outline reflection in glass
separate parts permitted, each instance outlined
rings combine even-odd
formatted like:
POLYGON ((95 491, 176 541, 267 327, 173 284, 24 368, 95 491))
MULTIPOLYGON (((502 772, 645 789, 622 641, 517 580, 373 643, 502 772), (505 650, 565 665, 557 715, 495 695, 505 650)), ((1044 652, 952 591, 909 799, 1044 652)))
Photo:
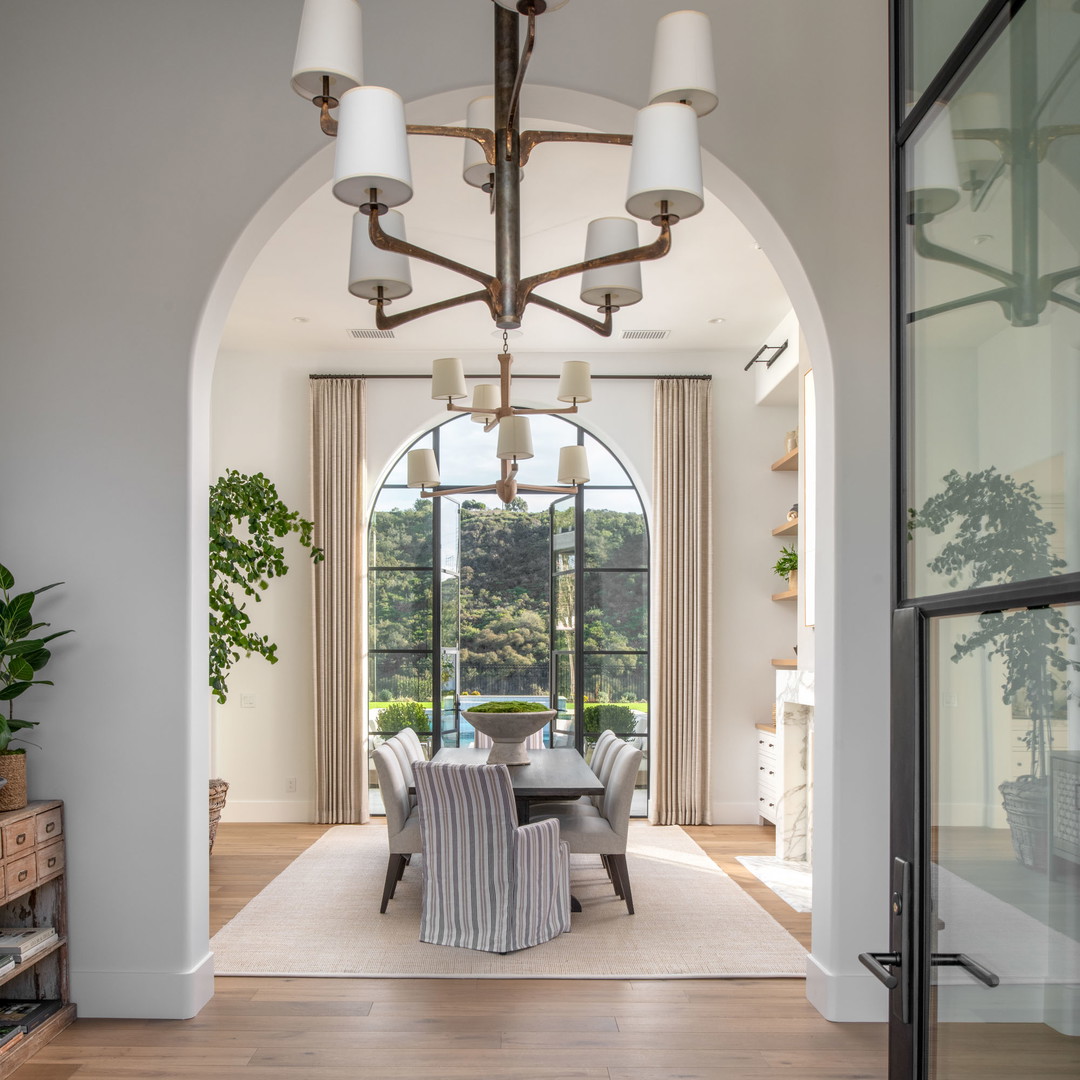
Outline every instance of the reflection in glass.
POLYGON ((911 213, 907 227, 908 315, 904 358, 909 457, 906 502, 910 516, 907 595, 924 595, 984 584, 1031 580, 1080 569, 1080 448, 1075 413, 1080 394, 1080 302, 1076 290, 1080 272, 1080 236, 1072 225, 1080 216, 1080 23, 1080 12, 1051 0, 1030 0, 960 85, 947 112, 932 114, 907 155, 911 213))
POLYGON ((432 563, 432 513, 430 501, 416 499, 415 492, 389 489, 381 491, 372 514, 369 535, 369 564, 373 566, 393 566, 430 567, 432 563))
POLYGON ((371 653, 369 657, 369 677, 370 705, 372 709, 380 708, 382 703, 406 698, 421 702, 431 702, 432 685, 431 656, 427 654, 371 653))
POLYGON ((575 563, 576 537, 575 525, 576 513, 572 497, 557 502, 551 511, 552 551, 555 572, 564 572, 573 570, 575 563))
POLYGON ((609 450, 591 435, 585 434, 584 440, 590 467, 591 484, 599 485, 631 486, 631 480, 623 467, 609 450))
POLYGON ((645 519, 640 500, 635 491, 590 490, 586 488, 584 496, 584 550, 586 567, 645 568, 648 563, 647 541, 645 519))
POLYGON ((440 500, 440 550, 439 555, 441 569, 445 572, 458 573, 460 565, 460 506, 458 501, 448 497, 440 500))
POLYGON ((554 646, 556 650, 570 650, 574 648, 575 592, 575 576, 571 573, 557 575, 554 580, 554 602, 555 606, 553 614, 554 646))
POLYGON ((440 633, 441 637, 440 645, 447 648, 457 648, 460 635, 460 583, 458 578, 444 573, 441 579, 440 593, 441 607, 440 633))
POLYGON ((432 580, 430 572, 379 570, 369 572, 369 624, 370 644, 372 649, 430 649, 432 630, 432 580))
POLYGON ((935 1080, 990 1075, 1048 1075, 1075 1070, 1080 1029, 1080 888, 1080 703, 1070 689, 1080 672, 1080 608, 1072 606, 945 618, 932 623, 931 722, 932 953, 967 955, 1000 980, 993 990, 983 985, 961 967, 932 967, 936 1014, 931 1073, 935 1080), (966 1023, 975 1017, 1000 1022, 989 1026, 966 1023))
POLYGON ((905 55, 907 59, 906 82, 909 93, 907 103, 909 107, 926 89, 930 81, 959 42, 987 0, 950 0, 944 3, 940 0, 914 0, 905 43, 905 55))
POLYGON ((645 650, 648 643, 648 575, 641 572, 595 572, 585 571, 582 581, 584 600, 584 618, 582 632, 585 650, 645 650))
POLYGON ((584 658, 584 697, 586 705, 614 703, 627 705, 635 714, 635 731, 646 731, 648 715, 648 672, 647 653, 628 653, 612 655, 586 654, 584 658))
POLYGON ((557 715, 553 723, 553 746, 573 746, 576 727, 575 720, 575 666, 573 653, 561 653, 555 655, 555 684, 557 715))

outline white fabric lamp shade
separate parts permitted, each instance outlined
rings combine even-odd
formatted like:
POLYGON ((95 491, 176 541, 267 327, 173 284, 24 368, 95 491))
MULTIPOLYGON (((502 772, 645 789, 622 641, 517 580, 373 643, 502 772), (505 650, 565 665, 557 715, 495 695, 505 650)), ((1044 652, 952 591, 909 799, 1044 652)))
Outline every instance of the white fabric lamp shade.
POLYGON ((577 445, 571 445, 560 448, 559 457, 558 480, 560 484, 574 485, 588 482, 590 478, 586 450, 585 446, 577 445))
POLYGON ((356 0, 305 0, 301 20, 291 84, 296 92, 310 100, 323 94, 323 77, 328 75, 330 96, 340 99, 344 92, 363 83, 361 21, 361 8, 356 0))
MULTIPOLYGON (((471 139, 464 139, 463 179, 472 186, 481 188, 490 181, 495 167, 487 162, 483 149, 480 144, 471 139)), ((494 97, 481 97, 470 102, 467 108, 466 126, 494 130, 494 97)))
POLYGON ((956 205, 960 197, 960 184, 950 115, 946 106, 941 104, 923 135, 918 138, 912 158, 912 181, 909 196, 912 212, 936 215, 944 212, 956 205))
MULTIPOLYGON (((376 299, 381 286, 384 299, 392 300, 407 296, 412 292, 411 275, 408 256, 379 249, 371 242, 369 232, 370 217, 358 211, 354 214, 353 221, 348 290, 352 294, 363 299, 376 299)), ((379 216, 379 223, 385 232, 401 240, 405 240, 405 225, 403 216, 397 211, 389 210, 379 216)))
POLYGON ((403 100, 393 90, 374 86, 357 86, 342 95, 339 111, 332 194, 349 205, 360 206, 370 201, 370 189, 377 189, 379 201, 391 208, 408 202, 413 193, 403 100))
POLYGON ((461 359, 454 357, 435 359, 432 365, 432 378, 431 395, 433 399, 449 401, 466 397, 467 392, 461 359))
POLYGON ((487 424, 496 418, 494 410, 500 406, 500 394, 499 387, 493 384, 479 384, 474 387, 471 405, 475 409, 491 410, 490 412, 472 413, 471 418, 474 422, 487 424))
POLYGON ((649 96, 650 104, 660 102, 687 102, 698 116, 705 116, 718 104, 710 18, 702 12, 691 10, 670 12, 659 20, 656 29, 649 96))
MULTIPOLYGON (((950 107, 952 128, 956 131, 1000 129, 1006 126, 1003 122, 1001 100, 997 94, 985 90, 960 95, 952 100, 950 107)), ((1001 150, 993 143, 983 139, 955 138, 955 154, 960 165, 976 171, 996 166, 1001 160, 1001 150)))
POLYGON ((588 402, 592 400, 590 365, 587 361, 565 361, 562 366, 558 390, 557 399, 564 402, 588 402))
POLYGON ((440 482, 440 474, 433 449, 417 449, 408 451, 407 460, 407 486, 411 488, 433 488, 438 486, 440 482))
POLYGON ((659 102, 639 110, 635 122, 626 209, 634 217, 650 220, 661 213, 661 202, 667 201, 669 213, 685 218, 698 214, 704 206, 700 149, 696 114, 691 106, 673 102, 659 102))
POLYGON ((502 460, 513 459, 525 460, 534 456, 529 417, 522 415, 503 416, 499 422, 497 457, 502 460))
MULTIPOLYGON (((582 276, 580 296, 583 302, 596 307, 605 306, 609 294, 611 305, 622 307, 636 303, 642 299, 641 269, 639 261, 615 266, 585 271, 582 276)), ((627 218, 607 217, 592 220, 588 226, 585 254, 585 261, 633 249, 639 246, 638 227, 636 221, 627 218)))

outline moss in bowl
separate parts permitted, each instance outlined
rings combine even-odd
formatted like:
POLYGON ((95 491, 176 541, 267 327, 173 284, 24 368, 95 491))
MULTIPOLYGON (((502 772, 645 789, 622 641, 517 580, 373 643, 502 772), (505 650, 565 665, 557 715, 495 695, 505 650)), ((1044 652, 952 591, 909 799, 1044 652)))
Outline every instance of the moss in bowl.
POLYGON ((556 711, 536 702, 510 701, 485 703, 465 710, 473 727, 491 738, 492 744, 487 760, 487 764, 528 765, 530 759, 524 742, 529 736, 543 728, 556 715, 556 711))

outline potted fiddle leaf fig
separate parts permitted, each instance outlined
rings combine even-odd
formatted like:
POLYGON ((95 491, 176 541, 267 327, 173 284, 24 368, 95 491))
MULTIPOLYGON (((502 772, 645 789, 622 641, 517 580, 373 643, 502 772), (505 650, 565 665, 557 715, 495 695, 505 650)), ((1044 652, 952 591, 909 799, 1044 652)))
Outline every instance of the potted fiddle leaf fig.
MULTIPOLYGON (((1053 745, 1052 722, 1056 698, 1060 698, 1067 674, 1080 668, 1080 663, 1068 656, 1063 646, 1076 644, 1068 618, 1057 608, 1046 607, 1005 612, 989 612, 978 615, 978 628, 955 643, 951 660, 957 664, 965 657, 982 650, 989 661, 996 655, 1003 660, 1005 677, 1001 687, 1003 704, 1026 708, 1029 728, 1020 738, 1028 757, 1026 773, 999 783, 1017 861, 1030 868, 1044 871, 1047 866, 1049 758, 1053 745)), ((1051 576, 1065 568, 1065 561, 1052 552, 1050 541, 1056 526, 1040 516, 1041 504, 1034 486, 989 468, 964 475, 953 469, 943 479, 944 489, 928 498, 920 510, 909 509, 909 531, 924 526, 937 535, 954 526, 952 536, 928 564, 930 569, 947 576, 950 586, 968 588, 1051 576)))
POLYGON ((34 619, 33 606, 37 596, 64 583, 56 582, 28 592, 14 593, 15 578, 7 568, 0 564, 0 702, 6 702, 6 709, 0 709, 0 778, 5 782, 0 789, 0 810, 19 809, 26 805, 26 767, 25 748, 11 746, 20 731, 36 726, 38 722, 15 717, 15 701, 34 686, 53 685, 52 681, 37 677, 51 658, 51 651, 46 647, 50 641, 73 631, 65 630, 44 634, 38 632, 51 624, 34 619))

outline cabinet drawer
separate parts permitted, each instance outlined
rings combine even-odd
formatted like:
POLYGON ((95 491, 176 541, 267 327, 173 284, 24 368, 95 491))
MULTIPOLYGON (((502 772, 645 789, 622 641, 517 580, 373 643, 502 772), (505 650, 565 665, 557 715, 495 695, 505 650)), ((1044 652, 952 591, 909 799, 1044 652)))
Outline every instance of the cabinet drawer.
POLYGON ((37 814, 35 818, 35 829, 36 841, 39 845, 58 838, 62 835, 62 815, 61 808, 57 807, 50 810, 37 814))
POLYGON ((5 859, 17 857, 22 853, 32 851, 36 845, 35 817, 31 816, 2 826, 2 835, 3 855, 5 859))
POLYGON ((774 736, 763 735, 758 737, 758 753, 759 757, 770 757, 775 758, 777 754, 777 738, 774 736))
POLYGON ((775 824, 776 820, 776 808, 775 799, 771 799, 764 795, 759 795, 759 814, 763 817, 771 821, 775 824))
POLYGON ((55 842, 38 848, 36 852, 36 872, 38 880, 42 880, 48 877, 55 875, 63 870, 65 863, 64 843, 60 842, 55 842))
POLYGON ((32 851, 25 856, 8 862, 4 868, 6 890, 7 894, 11 895, 31 887, 37 882, 36 860, 35 853, 32 851))

